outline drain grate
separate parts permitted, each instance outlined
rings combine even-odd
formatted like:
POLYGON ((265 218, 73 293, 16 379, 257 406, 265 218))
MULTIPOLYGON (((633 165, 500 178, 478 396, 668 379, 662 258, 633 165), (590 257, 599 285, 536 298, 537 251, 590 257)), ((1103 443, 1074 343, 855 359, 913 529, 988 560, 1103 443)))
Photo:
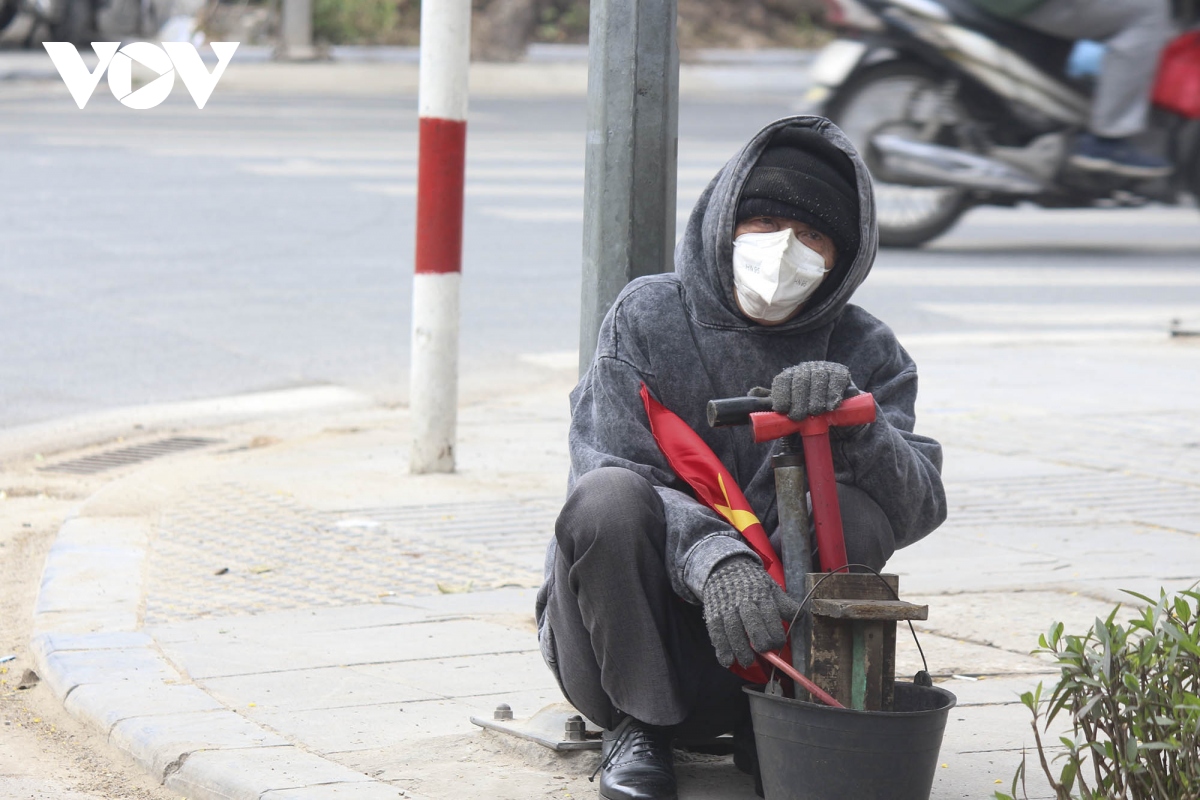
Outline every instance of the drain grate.
POLYGON ((41 471, 68 473, 75 474, 92 474, 153 459, 158 457, 217 444, 223 440, 201 437, 172 437, 163 440, 112 450, 43 467, 41 471))

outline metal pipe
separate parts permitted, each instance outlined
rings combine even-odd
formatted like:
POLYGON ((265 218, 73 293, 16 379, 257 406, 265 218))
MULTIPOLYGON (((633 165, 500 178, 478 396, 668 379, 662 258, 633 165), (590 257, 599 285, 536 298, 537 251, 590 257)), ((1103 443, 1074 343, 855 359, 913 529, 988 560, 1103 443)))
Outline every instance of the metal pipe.
POLYGON ((672 270, 675 239, 678 114, 678 53, 676 41, 676 0, 593 0, 590 7, 588 117, 585 159, 583 248, 579 370, 583 374, 593 359, 601 323, 625 284, 637 277, 672 270))
POLYGON ((313 45, 313 5, 312 0, 283 0, 281 17, 282 47, 282 55, 288 60, 308 60, 314 58, 315 52, 313 45))
MULTIPOLYGON (((804 456, 795 441, 795 435, 781 441, 781 451, 772 458, 776 490, 778 517, 778 532, 787 594, 799 603, 803 601, 807 591, 808 575, 812 570, 812 554, 804 456)), ((793 664, 801 674, 809 675, 809 643, 812 623, 810 612, 804 608, 789 632, 793 664)))

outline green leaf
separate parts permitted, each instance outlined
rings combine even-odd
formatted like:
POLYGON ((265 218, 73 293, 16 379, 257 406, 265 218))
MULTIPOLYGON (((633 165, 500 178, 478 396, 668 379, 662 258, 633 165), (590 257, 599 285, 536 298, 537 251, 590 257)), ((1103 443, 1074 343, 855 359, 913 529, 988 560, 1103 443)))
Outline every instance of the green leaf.
POLYGON ((1152 605, 1155 601, 1145 595, 1139 593, 1132 590, 1122 589, 1121 592, 1141 600, 1148 605, 1152 605))
POLYGON ((1063 786, 1067 793, 1069 794, 1074 785, 1077 772, 1078 765, 1076 761, 1072 759, 1064 766, 1061 772, 1059 781, 1063 786))
POLYGON ((1081 708, 1077 711, 1074 714, 1075 719, 1080 720, 1088 716, 1091 711, 1102 698, 1101 694, 1095 694, 1087 700, 1081 708))
POLYGON ((1174 606, 1176 615, 1185 625, 1190 621, 1192 611, 1190 606, 1182 596, 1177 596, 1174 602, 1174 606))

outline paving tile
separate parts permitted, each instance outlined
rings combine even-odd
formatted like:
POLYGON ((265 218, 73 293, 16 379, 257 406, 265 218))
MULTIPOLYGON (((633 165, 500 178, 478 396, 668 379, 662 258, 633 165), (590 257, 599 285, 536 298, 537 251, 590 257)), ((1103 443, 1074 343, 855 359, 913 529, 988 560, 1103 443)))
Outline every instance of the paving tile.
MULTIPOLYGON (((1020 703, 980 704, 983 700, 992 698, 1003 685, 1000 694, 1006 694, 1020 681, 1007 679, 1002 681, 981 681, 976 683, 952 682, 938 684, 952 691, 963 692, 958 705, 950 711, 931 794, 931 800, 983 799, 992 797, 997 789, 1006 790, 1021 759, 1022 747, 1033 742, 1029 727, 1030 714, 1020 703)), ((1053 793, 1039 793, 1031 781, 1030 800, 1053 797, 1053 793)))
POLYGON ((1075 592, 1034 590, 1030 591, 959 593, 951 595, 906 595, 905 600, 930 606, 929 620, 914 623, 919 633, 926 631, 995 647, 1026 656, 1038 647, 1038 637, 1058 621, 1064 622, 1068 630, 1085 631, 1097 617, 1107 617, 1114 604, 1075 592))
POLYGON ((734 766, 732 757, 716 757, 685 754, 678 757, 676 769, 680 800, 757 800, 752 776, 742 773, 734 766))
POLYGON ((458 701, 470 708, 472 715, 490 717, 497 706, 502 703, 508 704, 517 716, 528 717, 547 706, 566 702, 560 689, 556 686, 537 689, 503 692, 492 694, 458 697, 458 701))
POLYGON ((452 700, 437 700, 422 702, 392 703, 301 711, 282 711, 258 707, 244 710, 248 717, 317 752, 330 753, 386 747, 417 738, 470 732, 475 728, 468 719, 479 710, 466 703, 452 700))
POLYGON ((540 650, 480 656, 462 656, 454 658, 437 658, 428 660, 366 665, 355 667, 356 671, 442 695, 455 697, 539 688, 557 688, 556 681, 542 659, 540 650))
POLYGON ((241 638, 256 641, 287 642, 310 633, 326 631, 347 631, 383 625, 401 624, 426 620, 430 615, 425 610, 394 605, 375 604, 369 605, 268 612, 249 616, 214 617, 150 627, 147 632, 161 643, 170 644, 214 636, 241 638))
POLYGON ((1021 693, 1033 690, 1039 681, 1050 684, 1056 679, 1056 674, 1034 674, 1021 676, 985 677, 974 680, 951 679, 937 682, 938 686, 954 694, 957 699, 957 706, 964 707, 991 705, 1009 705, 1018 704, 1021 693))
POLYGON ((441 615, 468 614, 492 614, 501 613, 528 614, 532 616, 537 593, 537 589, 525 588, 507 588, 489 591, 440 594, 419 597, 385 598, 384 603, 421 609, 441 615))
POLYGON ((901 575, 902 594, 923 594, 1036 588, 1075 589, 1103 588, 1103 595, 1118 603, 1124 599, 1119 590, 1139 585, 1157 585, 1166 579, 1195 577, 1191 566, 1200 562, 1200 537, 1125 524, 1101 526, 1017 527, 993 526, 962 530, 939 530, 910 547, 898 551, 889 562, 887 570, 901 575))
POLYGON ((261 800, 418 800, 415 795, 385 783, 373 782, 339 783, 323 784, 291 789, 270 790, 261 795, 261 800))
POLYGON ((204 688, 232 708, 240 710, 253 703, 259 708, 290 712, 327 708, 341 708, 373 704, 438 699, 441 695, 397 681, 375 676, 367 668, 345 667, 327 667, 303 670, 293 670, 220 678, 210 678, 203 681, 204 688))
MULTIPOLYGON (((987 800, 993 797, 996 790, 1009 793, 1013 775, 1021 759, 1020 748, 1013 749, 957 754, 947 754, 944 750, 934 777, 930 800, 987 800)), ((1028 800, 1054 800, 1054 793, 1031 776, 1028 785, 1028 800)))
POLYGON ((305 648, 314 653, 338 654, 344 663, 369 663, 528 651, 537 648, 536 634, 491 622, 472 619, 453 619, 444 621, 374 628, 370 637, 347 637, 337 632, 316 633, 304 642, 305 648))
POLYGON ((260 641, 230 640, 217 637, 171 642, 160 641, 161 648, 195 680, 286 670, 424 659, 463 655, 528 651, 538 646, 532 635, 501 626, 472 620, 457 619, 432 623, 415 623, 372 628, 369 636, 350 636, 338 631, 325 631, 294 637, 288 645, 266 646, 260 641))
MULTIPOLYGON (((293 746, 266 746, 243 749, 217 749, 194 752, 185 759, 179 769, 171 773, 164 782, 167 788, 192 800, 256 800, 265 793, 283 790, 297 790, 328 785, 378 784, 366 775, 293 746)), ((294 797, 310 797, 304 793, 297 793, 294 797)))
MULTIPOLYGON (((1053 665, 1049 661, 1023 654, 925 632, 918 632, 919 639, 930 673, 935 676, 962 674, 970 676, 987 675, 1035 674, 1054 671, 1053 665)), ((922 661, 913 641, 906 628, 897 631, 896 668, 897 675, 912 676, 922 667, 922 661)))
POLYGON ((1085 473, 1081 469, 1062 465, 1028 456, 1001 455, 994 453, 988 453, 943 443, 944 458, 943 481, 952 490, 947 493, 951 496, 954 484, 960 481, 983 481, 1022 478, 1038 475, 1065 475, 1085 473))
POLYGON ((285 739, 267 731, 243 717, 228 710, 215 710, 128 718, 114 725, 110 734, 110 743, 131 755, 158 779, 162 780, 169 766, 182 756, 194 751, 227 748, 258 748, 290 744, 285 739))

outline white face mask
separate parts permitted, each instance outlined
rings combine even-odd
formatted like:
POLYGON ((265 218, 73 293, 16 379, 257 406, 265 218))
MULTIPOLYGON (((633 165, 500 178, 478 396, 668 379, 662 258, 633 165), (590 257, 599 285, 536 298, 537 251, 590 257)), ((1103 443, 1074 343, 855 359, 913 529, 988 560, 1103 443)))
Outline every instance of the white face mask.
POLYGON ((827 273, 824 257, 797 240, 791 228, 782 231, 762 233, 748 233, 738 236, 733 242, 733 273, 735 293, 742 310, 746 315, 758 321, 779 322, 791 315, 818 287, 827 273))

